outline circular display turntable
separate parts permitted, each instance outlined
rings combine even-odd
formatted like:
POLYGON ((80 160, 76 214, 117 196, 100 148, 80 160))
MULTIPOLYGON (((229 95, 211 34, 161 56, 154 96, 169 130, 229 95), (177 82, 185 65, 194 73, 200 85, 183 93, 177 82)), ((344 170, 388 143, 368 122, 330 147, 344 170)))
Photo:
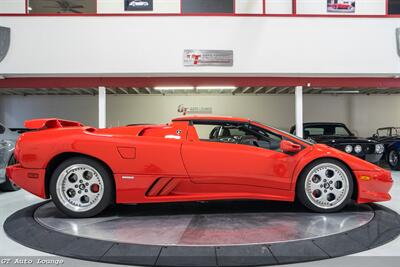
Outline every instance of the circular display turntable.
POLYGON ((400 232, 400 221, 397 213, 378 205, 350 205, 342 212, 327 214, 309 212, 295 204, 259 201, 217 201, 215 202, 204 202, 149 204, 118 206, 109 209, 99 216, 87 219, 69 218, 57 210, 52 202, 45 202, 22 210, 9 217, 4 225, 6 233, 16 241, 33 248, 58 255, 105 262, 159 266, 237 266, 268 265, 317 260, 351 254, 369 249, 383 244, 395 238, 400 232))

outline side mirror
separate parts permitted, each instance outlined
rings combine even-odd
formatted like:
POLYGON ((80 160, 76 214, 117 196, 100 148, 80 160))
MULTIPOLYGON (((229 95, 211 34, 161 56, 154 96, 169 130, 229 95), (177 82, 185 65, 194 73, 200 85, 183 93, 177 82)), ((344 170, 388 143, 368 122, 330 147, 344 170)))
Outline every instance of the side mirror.
POLYGON ((301 151, 301 146, 290 141, 284 140, 282 140, 280 144, 280 149, 285 153, 296 153, 300 151, 301 151))

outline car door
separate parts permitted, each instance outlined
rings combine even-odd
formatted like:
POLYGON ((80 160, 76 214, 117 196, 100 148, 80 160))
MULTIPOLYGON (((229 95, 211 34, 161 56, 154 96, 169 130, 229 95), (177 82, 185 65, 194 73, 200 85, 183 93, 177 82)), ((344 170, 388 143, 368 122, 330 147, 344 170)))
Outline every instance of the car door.
MULTIPOLYGON (((297 160, 297 155, 290 155, 280 152, 279 149, 268 149, 251 145, 220 141, 211 138, 215 133, 215 128, 205 131, 194 122, 191 128, 188 132, 188 138, 183 142, 182 149, 183 160, 187 171, 193 183, 208 184, 230 184, 255 186, 289 190, 293 171, 297 160), (210 132, 209 138, 207 138, 206 132, 210 132)), ((213 125, 210 126, 220 127, 224 124, 213 125)))

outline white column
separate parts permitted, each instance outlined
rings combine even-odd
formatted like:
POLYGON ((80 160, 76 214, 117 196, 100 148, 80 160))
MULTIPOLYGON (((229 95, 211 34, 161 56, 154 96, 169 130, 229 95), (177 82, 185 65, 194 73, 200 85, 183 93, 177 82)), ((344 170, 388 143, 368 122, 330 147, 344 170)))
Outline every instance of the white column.
POLYGON ((295 115, 296 131, 296 135, 301 138, 303 138, 303 87, 301 86, 296 86, 295 89, 295 115))
POLYGON ((98 114, 98 120, 99 118, 98 127, 101 128, 106 128, 106 87, 102 87, 104 86, 98 88, 98 109, 99 107, 98 114))

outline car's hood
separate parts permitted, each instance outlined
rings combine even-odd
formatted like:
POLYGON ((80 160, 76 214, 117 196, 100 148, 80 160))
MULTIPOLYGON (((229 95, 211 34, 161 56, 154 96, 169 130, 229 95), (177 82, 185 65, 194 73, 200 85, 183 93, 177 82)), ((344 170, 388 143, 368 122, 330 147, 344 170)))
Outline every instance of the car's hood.
POLYGON ((400 136, 384 136, 386 137, 381 137, 375 138, 377 137, 371 137, 371 139, 373 139, 379 142, 394 141, 400 141, 400 136))
POLYGON ((324 136, 320 135, 322 136, 315 136, 309 137, 313 140, 318 143, 329 144, 375 144, 378 142, 377 141, 359 137, 349 136, 324 136))

